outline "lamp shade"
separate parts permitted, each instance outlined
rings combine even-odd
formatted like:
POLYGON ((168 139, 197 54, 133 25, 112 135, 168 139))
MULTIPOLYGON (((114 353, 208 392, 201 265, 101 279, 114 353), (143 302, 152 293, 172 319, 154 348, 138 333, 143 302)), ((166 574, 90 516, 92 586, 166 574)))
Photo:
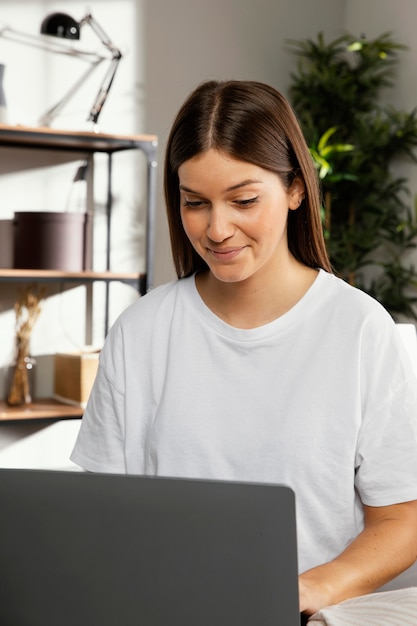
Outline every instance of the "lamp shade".
POLYGON ((55 36, 61 38, 79 40, 80 38, 80 27, 78 22, 66 13, 57 12, 47 15, 42 22, 40 32, 43 34, 55 36))

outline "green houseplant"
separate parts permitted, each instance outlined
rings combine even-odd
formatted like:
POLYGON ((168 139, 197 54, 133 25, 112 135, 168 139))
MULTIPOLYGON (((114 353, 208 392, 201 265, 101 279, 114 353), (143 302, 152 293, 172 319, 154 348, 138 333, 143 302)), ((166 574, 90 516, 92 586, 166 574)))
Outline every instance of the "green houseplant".
POLYGON ((383 94, 394 85, 395 71, 400 52, 405 49, 387 33, 373 40, 344 35, 327 44, 320 33, 316 40, 289 41, 290 51, 298 56, 297 70, 291 75, 289 96, 299 118, 322 182, 323 200, 323 224, 333 267, 340 276, 377 298, 395 318, 401 317, 417 319, 417 272, 410 260, 410 252, 417 247, 417 207, 411 196, 406 179, 396 174, 395 166, 405 158, 417 161, 414 150, 417 146, 417 111, 403 112, 383 103, 383 94))

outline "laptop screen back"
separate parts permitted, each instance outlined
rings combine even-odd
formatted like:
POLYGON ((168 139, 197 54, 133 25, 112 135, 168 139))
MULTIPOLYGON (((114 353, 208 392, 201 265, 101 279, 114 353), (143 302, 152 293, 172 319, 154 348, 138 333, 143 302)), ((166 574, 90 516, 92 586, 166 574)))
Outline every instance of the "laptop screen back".
POLYGON ((284 486, 79 473, 20 470, 0 470, 0 624, 15 626, 286 626, 299 625, 294 493, 284 486))

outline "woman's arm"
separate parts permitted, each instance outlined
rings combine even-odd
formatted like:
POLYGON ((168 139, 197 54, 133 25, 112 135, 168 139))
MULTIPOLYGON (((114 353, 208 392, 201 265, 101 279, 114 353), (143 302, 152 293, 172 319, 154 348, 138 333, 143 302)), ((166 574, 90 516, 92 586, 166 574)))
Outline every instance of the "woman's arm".
POLYGON ((310 615, 322 608, 342 601, 349 598, 370 593, 392 579, 413 564, 417 558, 417 500, 383 507, 374 507, 364 506, 365 518, 365 528, 340 556, 330 562, 307 571, 299 576, 300 600, 300 611, 310 615))

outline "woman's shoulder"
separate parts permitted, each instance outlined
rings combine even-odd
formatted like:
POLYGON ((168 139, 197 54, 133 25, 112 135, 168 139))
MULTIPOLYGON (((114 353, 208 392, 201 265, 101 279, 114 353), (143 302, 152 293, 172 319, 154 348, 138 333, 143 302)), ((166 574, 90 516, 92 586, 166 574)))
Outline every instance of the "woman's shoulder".
POLYGON ((366 355, 375 360, 379 354, 382 363, 382 354, 389 354, 392 361, 398 358, 398 354, 404 351, 403 343, 393 318, 386 308, 377 300, 369 294, 362 290, 333 275, 325 274, 322 292, 323 296, 320 306, 321 315, 324 319, 323 323, 327 329, 333 329, 339 340, 344 339, 354 345, 360 346, 362 354, 366 355))
POLYGON ((336 275, 321 271, 320 275, 322 288, 323 293, 327 291, 327 298, 333 301, 333 304, 339 308, 345 310, 348 315, 371 316, 381 317, 379 318, 393 321, 391 316, 381 303, 368 293, 361 289, 349 283, 336 275))
POLYGON ((144 308, 146 307, 151 308, 168 299, 175 297, 189 279, 175 279, 152 288, 145 294, 139 298, 134 304, 138 308, 144 308))
POLYGON ((132 323, 137 324, 138 318, 144 323, 156 320, 161 313, 166 318, 175 308, 175 304, 180 294, 190 288, 193 277, 179 279, 159 285, 140 297, 132 304, 123 311, 115 322, 115 326, 124 326, 132 323))

